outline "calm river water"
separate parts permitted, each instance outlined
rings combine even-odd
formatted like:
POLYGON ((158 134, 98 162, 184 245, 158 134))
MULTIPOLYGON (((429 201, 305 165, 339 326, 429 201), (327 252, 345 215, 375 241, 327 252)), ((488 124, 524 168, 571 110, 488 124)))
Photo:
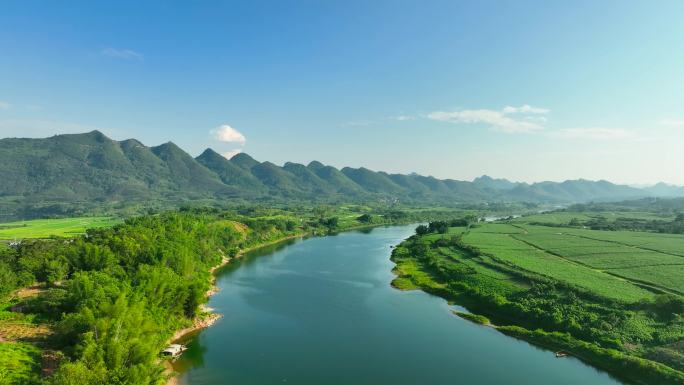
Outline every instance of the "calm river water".
POLYGON ((419 291, 404 292, 391 288, 393 263, 389 259, 392 246, 411 235, 415 226, 396 226, 295 241, 255 251, 220 271, 217 283, 221 290, 208 304, 224 316, 218 323, 193 338, 189 343, 189 349, 176 364, 184 385, 269 385, 278 384, 313 385, 615 385, 619 382, 573 358, 557 359, 553 353, 503 335, 492 329, 476 325, 452 315, 450 306, 443 300, 419 291))

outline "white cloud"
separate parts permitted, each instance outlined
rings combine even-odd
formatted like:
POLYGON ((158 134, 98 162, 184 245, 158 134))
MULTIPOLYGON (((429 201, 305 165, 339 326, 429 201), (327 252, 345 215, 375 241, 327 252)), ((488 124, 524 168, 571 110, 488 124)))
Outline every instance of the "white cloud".
POLYGON ((211 130, 211 133, 215 139, 224 142, 234 142, 239 144, 244 145, 246 141, 246 137, 241 133, 237 130, 229 125, 225 124, 211 130))
POLYGON ((569 139, 605 140, 637 140, 642 139, 637 132, 630 130, 613 128, 593 127, 588 128, 571 128, 558 130, 550 135, 558 138, 569 139))
POLYGON ((222 154, 225 158, 230 159, 236 155, 242 152, 242 149, 234 149, 222 153, 222 154))
POLYGON ((135 51, 128 49, 119 49, 108 47, 100 51, 101 55, 114 58, 126 60, 132 60, 143 61, 145 56, 135 51))
POLYGON ((3 101, 0 101, 0 110, 6 110, 10 108, 11 106, 11 104, 7 102, 3 101))
POLYGON ((675 119, 665 118, 667 119, 662 119, 659 123, 660 125, 670 127, 680 127, 684 128, 684 119, 675 119))
POLYGON ((547 114, 551 110, 542 108, 536 107, 531 106, 527 104, 524 105, 519 107, 507 106, 503 108, 502 112, 505 114, 547 114))
MULTIPOLYGON (((536 117, 529 117, 513 118, 506 115, 509 113, 519 113, 524 114, 521 109, 526 106, 521 107, 507 107, 500 111, 485 109, 469 110, 447 111, 438 111, 432 112, 427 115, 428 119, 447 122, 457 124, 475 124, 480 123, 489 125, 495 130, 507 133, 528 133, 543 129, 546 120, 530 119, 536 117), (505 112, 507 108, 512 111, 514 108, 516 112, 505 112)), ((533 108, 537 111, 542 109, 533 108)))
POLYGON ((401 115, 390 118, 393 120, 400 121, 405 121, 414 120, 415 118, 416 117, 405 115, 401 115))

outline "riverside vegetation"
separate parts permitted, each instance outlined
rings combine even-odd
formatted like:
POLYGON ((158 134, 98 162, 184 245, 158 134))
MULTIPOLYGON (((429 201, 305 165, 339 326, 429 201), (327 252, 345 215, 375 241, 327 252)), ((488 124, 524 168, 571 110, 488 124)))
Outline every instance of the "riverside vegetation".
POLYGON ((677 226, 664 226, 682 219, 675 214, 634 211, 609 212, 600 210, 576 211, 587 207, 482 224, 472 218, 431 222, 429 226, 419 226, 414 235, 395 248, 392 255, 398 276, 392 284, 401 289, 421 289, 462 305, 474 314, 457 314, 478 323, 492 325, 504 333, 550 349, 563 350, 630 383, 647 385, 658 384, 684 384, 684 236, 656 233, 667 227, 676 231, 677 226), (656 223, 651 232, 591 230, 587 225, 598 220, 602 223, 656 223))
POLYGON ((87 230, 85 235, 73 238, 26 239, 19 243, 0 245, 0 384, 24 385, 41 384, 61 385, 82 384, 163 384, 167 377, 158 355, 175 331, 190 326, 197 317, 203 317, 201 306, 211 285, 210 269, 234 257, 242 250, 295 236, 322 234, 359 227, 396 223, 403 223, 450 216, 453 212, 442 210, 372 210, 366 207, 345 206, 334 209, 318 207, 304 211, 267 209, 248 207, 234 211, 188 209, 132 218, 112 227, 87 230))

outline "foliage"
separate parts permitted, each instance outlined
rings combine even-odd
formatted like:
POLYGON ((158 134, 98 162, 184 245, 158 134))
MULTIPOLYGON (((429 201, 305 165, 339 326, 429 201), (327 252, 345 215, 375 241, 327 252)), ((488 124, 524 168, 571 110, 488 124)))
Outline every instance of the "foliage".
POLYGON ((501 180, 479 179, 473 182, 437 179, 414 174, 404 175, 372 171, 365 168, 344 168, 340 170, 314 161, 307 165, 287 163, 281 167, 269 162, 260 162, 243 153, 228 160, 209 148, 196 159, 171 142, 149 148, 135 139, 115 141, 96 131, 87 133, 63 135, 42 139, 5 138, 0 140, 0 220, 93 215, 92 213, 126 215, 178 208, 190 201, 198 205, 223 207, 247 203, 292 204, 370 202, 428 204, 433 206, 462 204, 467 209, 497 210, 510 204, 485 202, 518 202, 517 207, 534 208, 540 203, 577 202, 644 196, 645 191, 606 182, 576 181, 535 183, 530 185, 501 180))
POLYGON ((158 361, 158 353, 175 330, 185 327, 196 317, 210 287, 210 268, 235 255, 241 250, 269 243, 292 236, 343 230, 367 224, 357 219, 367 214, 376 223, 393 223, 393 217, 405 220, 424 220, 433 215, 438 217, 448 215, 435 209, 406 212, 395 209, 392 218, 382 216, 384 212, 356 206, 307 208, 295 211, 252 206, 240 208, 240 212, 188 207, 176 211, 131 218, 121 224, 106 228, 89 229, 84 236, 68 239, 26 239, 14 247, 0 247, 0 288, 5 296, 16 288, 40 282, 43 288, 37 296, 20 300, 19 304, 28 317, 54 326, 49 342, 53 348, 65 352, 66 360, 48 382, 54 385, 79 383, 98 384, 158 384, 164 377, 158 361))
MULTIPOLYGON (((677 287, 675 279, 682 271, 671 267, 681 263, 683 257, 656 251, 660 247, 670 250, 675 236, 637 233, 637 238, 615 238, 620 233, 567 228, 531 226, 514 219, 513 224, 498 223, 452 228, 445 234, 430 232, 428 226, 395 248, 391 257, 397 264, 395 286, 407 289, 419 288, 467 307, 473 314, 459 316, 478 322, 494 322, 503 331, 556 349, 566 349, 585 360, 637 383, 679 384, 684 378, 684 362, 681 342, 684 338, 684 297, 673 293, 656 295, 641 288, 639 283, 616 278, 612 274, 622 274, 622 270, 638 272, 647 267, 660 274, 640 277, 663 287, 677 287), (600 261, 603 270, 627 265, 630 257, 636 265, 648 263, 653 265, 628 269, 611 269, 611 275, 592 267, 600 261), (627 239, 638 246, 628 246, 619 242, 627 239), (614 234, 613 240, 602 240, 606 234, 614 234), (627 364, 632 365, 629 370, 620 370, 627 364), (649 250, 638 250, 644 245, 648 245, 649 250)), ((449 221, 461 225, 462 220, 449 221)))
POLYGON ((39 383, 39 377, 37 373, 39 367, 40 349, 27 343, 15 342, 4 342, 0 344, 0 385, 33 385, 39 383))

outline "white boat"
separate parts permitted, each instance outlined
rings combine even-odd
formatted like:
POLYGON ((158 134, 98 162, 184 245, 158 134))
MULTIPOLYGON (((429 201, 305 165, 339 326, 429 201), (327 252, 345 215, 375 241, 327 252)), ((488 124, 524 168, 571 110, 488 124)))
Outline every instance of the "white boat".
POLYGON ((177 344, 171 344, 165 349, 161 352, 162 356, 169 357, 173 358, 174 359, 180 356, 183 352, 187 350, 187 349, 188 348, 183 345, 177 344))

